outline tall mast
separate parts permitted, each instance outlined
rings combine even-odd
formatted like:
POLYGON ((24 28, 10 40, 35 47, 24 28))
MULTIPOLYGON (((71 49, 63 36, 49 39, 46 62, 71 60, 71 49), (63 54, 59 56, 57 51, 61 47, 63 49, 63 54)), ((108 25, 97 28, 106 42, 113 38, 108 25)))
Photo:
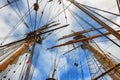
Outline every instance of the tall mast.
MULTIPOLYGON (((58 27, 47 31, 43 32, 43 30, 47 29, 56 25, 57 24, 55 24, 51 26, 49 25, 53 23, 53 22, 50 23, 43 26, 39 29, 33 32, 30 32, 25 39, 22 39, 26 41, 22 47, 18 50, 11 56, 7 59, 5 60, 3 60, 5 61, 1 63, 0 68, 0 73, 2 71, 12 62, 23 53, 27 50, 28 50, 29 46, 33 43, 35 42, 40 43, 41 43, 41 39, 40 35, 48 33, 59 29, 67 27, 69 24, 58 27)), ((6 45, 4 46, 8 46, 10 44, 6 45)), ((11 45, 13 45, 11 42, 10 45, 11 45)), ((14 41, 13 43, 15 44, 14 41)), ((20 41, 22 41, 21 39, 20 41)))
MULTIPOLYGON (((66 42, 66 43, 54 46, 51 48, 54 48, 67 45, 79 42, 83 42, 83 43, 82 47, 81 45, 82 49, 88 49, 91 53, 92 51, 92 53, 96 59, 102 66, 102 67, 105 71, 104 73, 100 74, 101 75, 97 77, 93 80, 96 80, 101 77, 105 75, 107 72, 111 78, 115 80, 119 80, 120 78, 120 70, 119 65, 115 63, 105 55, 104 54, 103 50, 102 52, 97 49, 91 45, 89 44, 88 40, 93 39, 96 37, 94 36, 91 38, 85 38, 85 36, 80 34, 77 36, 75 35, 77 38, 74 40, 66 42), (113 73, 115 74, 112 74, 113 73)), ((102 34, 101 36, 97 36, 99 37, 103 36, 102 34)), ((108 35, 108 34, 109 33, 105 34, 108 35)), ((69 37, 71 37, 70 35, 69 37)))
POLYGON ((113 35, 118 39, 120 40, 120 34, 118 33, 108 25, 95 16, 91 13, 78 2, 74 0, 67 0, 69 1, 81 10, 89 16, 103 27, 109 32, 113 35))
POLYGON ((17 58, 19 56, 24 52, 27 51, 28 47, 29 49, 29 46, 35 39, 34 38, 32 39, 27 42, 17 51, 9 58, 4 62, 0 65, 0 71, 3 71, 9 64, 13 62, 13 60, 17 58))
MULTIPOLYGON (((118 65, 116 64, 110 60, 107 56, 103 55, 105 54, 101 52, 91 45, 89 43, 85 42, 83 44, 84 47, 85 45, 84 49, 86 46, 86 50, 87 49, 91 52, 92 52, 95 57, 100 64, 102 64, 102 68, 106 71, 110 68, 114 67, 114 69, 112 70, 108 73, 113 80, 119 80, 120 78, 120 70, 119 66, 117 67, 114 66, 118 65), (114 74, 112 74, 113 72, 114 74), (116 73, 114 73, 114 72, 115 72, 116 73)), ((103 76, 104 76, 104 75, 103 74, 103 76)), ((101 77, 102 77, 102 76, 101 75, 101 77)), ((96 78, 96 80, 97 80, 97 79, 96 78)))

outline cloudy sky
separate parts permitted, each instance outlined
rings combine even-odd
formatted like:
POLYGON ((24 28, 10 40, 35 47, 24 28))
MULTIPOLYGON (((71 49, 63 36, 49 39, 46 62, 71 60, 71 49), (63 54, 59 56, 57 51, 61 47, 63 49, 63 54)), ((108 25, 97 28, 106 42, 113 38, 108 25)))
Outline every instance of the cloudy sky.
MULTIPOLYGON (((81 49, 76 49, 76 51, 74 51, 66 55, 61 55, 65 52, 73 48, 71 45, 58 48, 50 50, 47 50, 49 47, 66 42, 70 40, 72 40, 72 38, 63 40, 61 41, 57 41, 57 39, 65 35, 78 31, 91 28, 90 26, 85 23, 74 14, 70 12, 74 12, 78 14, 98 28, 102 26, 99 25, 80 10, 76 7, 66 0, 62 0, 61 4, 59 1, 61 0, 38 0, 39 4, 39 9, 37 13, 36 24, 36 28, 34 27, 35 25, 35 16, 36 14, 34 10, 33 11, 33 6, 36 1, 37 0, 19 0, 16 2, 13 1, 15 0, 9 0, 10 2, 15 2, 11 4, 5 7, 2 7, 3 5, 8 4, 7 0, 0 0, 0 28, 0 41, 1 45, 18 40, 19 40, 25 37, 27 33, 36 29, 38 29, 43 25, 47 23, 52 21, 56 21, 56 23, 61 23, 57 27, 67 24, 71 24, 66 28, 65 28, 52 32, 52 34, 48 36, 47 35, 41 35, 42 38, 46 38, 47 39, 43 40, 42 45, 36 44, 35 53, 33 60, 34 71, 32 80, 44 80, 49 77, 51 77, 53 72, 54 66, 54 62, 56 59, 57 69, 55 77, 55 78, 59 80, 80 80, 83 78, 86 80, 90 79, 90 75, 88 66, 87 65, 87 61, 85 56, 85 52, 81 49), (79 66, 75 68, 74 64, 75 62, 79 64, 79 66), (23 23, 25 22, 28 24, 29 28, 23 23), (28 9, 28 8, 32 8, 30 10, 30 15, 28 9), (27 16, 24 16, 26 13, 27 11, 27 16), (28 4, 29 1, 29 6, 28 4), (22 18, 23 15, 24 17, 22 18), (83 73, 84 75, 81 74, 83 73)), ((117 14, 119 14, 119 12, 117 8, 116 0, 75 0, 83 4, 101 9, 117 14)), ((109 52, 116 57, 120 58, 119 51, 120 51, 119 47, 118 47, 104 37, 96 39, 95 40, 97 43, 105 52, 109 52), (102 41, 107 41, 105 42, 102 41)), ((115 22, 119 24, 120 20, 120 18, 110 14, 105 13, 95 10, 97 12, 105 16, 115 22)), ((106 23, 113 28, 117 30, 120 28, 112 24, 101 18, 106 23)), ((110 35, 109 38, 113 39, 116 43, 120 44, 120 43, 114 36, 110 35)), ((95 31, 88 34, 91 36, 94 35, 99 34, 99 33, 95 31)), ((87 55, 91 56, 88 51, 86 51, 87 55)), ((76 46, 81 44, 82 43, 78 43, 74 45, 76 46)), ((89 36, 86 34, 85 34, 85 35, 89 36)), ((103 31, 105 30, 100 30, 103 31)))

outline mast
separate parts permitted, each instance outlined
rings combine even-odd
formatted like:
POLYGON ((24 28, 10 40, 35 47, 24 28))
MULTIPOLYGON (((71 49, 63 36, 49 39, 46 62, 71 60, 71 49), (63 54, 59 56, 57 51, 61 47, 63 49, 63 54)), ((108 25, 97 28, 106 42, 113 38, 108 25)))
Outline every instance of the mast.
MULTIPOLYGON (((119 80, 120 78, 120 69, 118 65, 118 64, 115 63, 111 60, 105 55, 104 56, 104 52, 101 52, 97 49, 91 45, 89 44, 88 40, 90 40, 96 38, 94 35, 92 38, 87 38, 83 35, 80 34, 74 37, 75 40, 69 41, 63 44, 58 45, 51 47, 54 48, 67 45, 79 42, 83 42, 83 45, 81 47, 82 49, 88 49, 91 53, 92 51, 92 53, 96 59, 102 66, 102 67, 105 71, 105 73, 103 73, 99 76, 94 79, 95 80, 96 80, 101 77, 105 75, 107 72, 111 78, 115 80, 119 80)), ((102 34, 101 36, 97 36, 99 37, 103 36, 102 34)), ((78 47, 75 48, 77 48, 80 47, 79 45, 78 47)), ((69 51, 75 50, 73 49, 69 51)), ((109 33, 105 34, 108 35, 108 34, 109 33)), ((69 37, 71 37, 70 35, 69 37)))
POLYGON ((25 76, 25 80, 31 80, 33 73, 32 71, 31 71, 33 67, 32 66, 32 60, 34 52, 35 47, 35 43, 33 43, 33 44, 30 56, 29 55, 28 65, 25 76))
MULTIPOLYGON (((56 25, 55 23, 53 26, 50 26, 50 24, 54 23, 52 22, 43 26, 39 29, 33 32, 28 33, 27 37, 24 39, 22 40, 26 40, 25 44, 18 50, 9 58, 3 62, 0 66, 0 71, 2 71, 12 62, 19 56, 27 50, 28 50, 29 46, 34 42, 41 43, 41 39, 40 35, 55 31, 56 30, 67 27, 69 24, 58 27, 47 31, 43 32, 43 30, 50 28, 56 25), (49 27, 48 28, 48 26, 49 26, 49 27)), ((16 42, 14 42, 9 44, 12 45, 14 45, 12 44, 16 42)), ((4 45, 6 46, 10 45, 8 44, 9 45, 4 45)), ((22 41, 21 39, 20 41, 22 41)), ((19 42, 19 41, 18 40, 18 42, 19 42)), ((3 45, 3 47, 4 47, 4 46, 3 45)))
POLYGON ((17 51, 9 58, 4 62, 0 65, 0 72, 4 70, 5 70, 6 67, 11 63, 13 63, 11 62, 23 53, 23 52, 27 51, 27 50, 32 42, 36 39, 33 38, 27 42, 17 51))
MULTIPOLYGON (((73 45, 73 49, 67 52, 67 53, 76 49, 77 48, 79 48, 85 50, 87 49, 90 53, 91 51, 90 57, 92 56, 97 63, 101 65, 101 69, 102 69, 101 73, 95 74, 97 73, 93 71, 93 74, 98 75, 93 77, 92 76, 92 80, 96 80, 106 75, 107 73, 112 79, 117 80, 119 80, 120 78, 120 63, 115 62, 107 56, 105 54, 100 48, 100 50, 98 49, 94 46, 89 43, 90 40, 100 37, 104 36, 111 35, 115 36, 119 41, 120 39, 120 30, 116 30, 112 28, 104 22, 99 18, 93 14, 92 15, 92 11, 90 11, 90 9, 84 6, 78 2, 74 0, 67 0, 70 2, 81 10, 87 15, 97 22, 98 24, 102 26, 103 27, 97 28, 95 27, 81 31, 77 32, 73 32, 72 34, 66 35, 59 39, 58 40, 66 39, 67 38, 74 37, 73 40, 67 42, 59 45, 54 46, 51 48, 50 49, 63 46, 72 44, 73 45), (99 29, 106 29, 106 31, 108 32, 99 34, 87 37, 83 35, 82 34, 93 31, 98 30, 99 33, 100 33, 99 29), (75 44, 79 42, 81 44, 82 42, 82 45, 78 45, 76 48, 75 44), (103 71, 105 72, 102 72, 103 71)), ((39 2, 36 0, 36 3, 32 6, 34 6, 35 14, 34 24, 33 29, 34 27, 33 32, 31 32, 32 30, 28 33, 27 34, 26 38, 20 40, 6 45, 0 46, 0 49, 9 48, 11 49, 10 45, 11 46, 18 45, 18 42, 21 43, 20 47, 15 50, 13 51, 15 52, 8 52, 10 53, 5 52, 3 52, 11 55, 1 54, 0 56, 1 60, 0 58, 1 63, 0 66, 0 71, 2 71, 4 72, 7 67, 12 66, 17 64, 17 62, 18 62, 20 66, 22 61, 21 59, 20 64, 18 60, 20 56, 30 49, 31 49, 31 52, 29 52, 29 56, 26 58, 25 63, 28 62, 29 62, 29 64, 24 64, 28 66, 25 67, 25 69, 21 69, 22 75, 20 73, 19 79, 16 80, 20 80, 22 77, 22 80, 31 80, 33 75, 33 69, 34 71, 32 64, 33 54, 34 56, 35 45, 38 43, 40 46, 42 43, 42 41, 54 31, 68 26, 69 24, 61 26, 62 27, 57 27, 56 26, 60 24, 60 23, 53 24, 56 22, 54 21, 43 26, 40 27, 42 28, 36 29, 38 28, 37 23, 39 23, 39 21, 36 21, 39 19, 38 16, 39 3, 45 0, 42 0, 39 2), (54 27, 54 25, 57 28, 52 28, 50 27, 54 27), (46 34, 47 32, 47 36, 42 34, 46 34), (52 30, 47 30, 49 28, 52 30), (14 65, 9 65, 9 64, 13 64, 14 65), (13 63, 14 61, 15 63, 15 64, 13 63), (1 57, 2 55, 2 59, 1 57), (29 57, 29 61, 28 59, 29 57), (10 54, 11 53, 13 54, 10 54)), ((55 58, 53 65, 54 63, 54 68, 53 66, 51 77, 46 79, 47 80, 57 80, 55 79, 56 75, 56 72, 58 72, 56 63, 57 63, 56 59, 55 58)), ((63 12, 64 12, 64 16, 66 20, 66 24, 67 22, 67 18, 65 10, 64 5, 62 1, 60 0, 58 0, 59 4, 63 4, 63 10, 60 14, 63 12)), ((83 77, 86 76, 82 70, 84 70, 83 66, 85 65, 80 62, 81 72, 81 73, 83 77)), ((40 18, 40 22, 41 22, 43 14, 45 9, 48 10, 45 8, 47 5, 47 3, 46 3, 42 12, 41 13, 40 18)), ((23 18, 23 22, 28 29, 31 29, 31 27, 24 21, 24 17, 20 16, 23 18)), ((12 73, 18 72, 20 70, 17 68, 17 66, 15 71, 10 68, 12 73)), ((7 1, 8 3, 1 7, 0 8, 2 8, 14 2, 7 1)), ((79 66, 76 60, 74 64, 75 67, 79 67, 79 66)), ((28 1, 29 16, 31 17, 29 6, 29 2, 28 1)), ((82 55, 80 55, 79 59, 82 60, 82 55)), ((52 2, 54 0, 48 0, 48 2, 52 2)), ((52 14, 52 10, 50 8, 48 12, 50 11, 52 14)), ((51 7, 54 11, 54 8, 52 8, 53 4, 51 4, 51 7)), ((5 74, 5 75, 8 74, 7 70, 5 74)), ((16 75, 10 73, 13 77, 13 75, 16 76, 16 75)), ((120 4, 120 0, 115 0, 119 2, 120 4)), ((118 5, 119 10, 120 9, 120 5, 118 5)), ((8 80, 12 79, 13 78, 8 78, 8 80)), ((89 69, 91 75, 92 71, 92 70, 90 71, 89 69)), ((7 76, 3 76, 2 79, 7 76)), ((20 11, 19 8, 18 6, 18 11, 20 11)), ((61 9, 60 10, 56 12, 58 13, 61 9)), ((50 18, 50 13, 48 13, 49 15, 50 18)), ((96 67, 100 67, 99 65, 96 67)), ((77 76, 77 72, 76 70, 76 74, 77 76)), ((58 6, 54 7, 57 8, 57 7, 58 6)), ((50 19, 46 20, 49 21, 49 20, 50 19)), ((108 20, 107 20, 107 21, 111 22, 108 20)), ((88 62, 86 63, 90 64, 88 62)), ((87 66, 91 67, 89 65, 87 66)), ((42 69, 44 68, 42 67, 41 67, 42 69)), ((79 73, 78 76, 80 76, 79 73)), ((103 17, 105 18, 104 15, 103 17)), ((36 60, 35 63, 37 60, 36 58, 36 60)), ((93 67, 95 66, 94 64, 93 67)), ((47 19, 46 17, 45 19, 47 19)), ((91 57, 90 59, 92 59, 91 57)), ((59 19, 59 16, 58 17, 59 19)), ((28 21, 29 23, 29 20, 28 21)), ((96 70, 97 72, 97 69, 96 70)), ((73 76, 73 73, 72 74, 73 76)))
POLYGON ((113 35, 118 39, 120 40, 120 34, 118 33, 108 25, 95 16, 86 9, 83 7, 85 6, 83 6, 78 2, 74 0, 67 0, 69 1, 81 10, 89 16, 103 27, 109 32, 113 35))
MULTIPOLYGON (((93 54, 99 63, 102 64, 103 69, 106 71, 108 71, 109 68, 115 68, 113 69, 108 73, 113 80, 119 80, 120 78, 120 70, 119 66, 115 67, 117 64, 116 64, 110 60, 107 56, 105 56, 103 52, 101 52, 91 45, 89 43, 85 42, 84 41, 83 46, 86 46, 84 48, 88 49, 89 51, 93 53, 93 54), (113 75, 113 73, 114 73, 114 74, 113 75)), ((101 77, 105 75, 106 74, 102 75, 101 77)), ((95 80, 97 80, 96 78, 95 80)), ((103 73, 102 72, 102 74, 103 74, 103 73)))

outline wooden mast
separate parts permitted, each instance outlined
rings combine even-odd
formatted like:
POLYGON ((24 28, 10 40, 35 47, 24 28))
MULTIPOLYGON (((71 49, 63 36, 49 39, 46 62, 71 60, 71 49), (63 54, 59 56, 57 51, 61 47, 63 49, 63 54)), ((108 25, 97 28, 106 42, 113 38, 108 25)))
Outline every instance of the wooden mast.
POLYGON ((11 63, 13 63, 11 62, 23 53, 23 52, 27 51, 30 45, 35 39, 36 38, 32 38, 28 41, 17 51, 9 58, 0 65, 0 72, 6 69, 7 66, 11 63))
MULTIPOLYGON (((89 50, 89 51, 93 53, 93 54, 97 60, 102 66, 102 67, 105 71, 105 74, 107 70, 108 72, 110 67, 111 69, 112 67, 112 71, 110 68, 110 72, 108 73, 111 77, 112 79, 116 80, 120 79, 120 68, 118 67, 114 67, 118 64, 116 64, 112 61, 106 56, 105 57, 104 53, 101 52, 91 45, 86 41, 83 41, 83 46, 85 46, 85 48, 89 50), (114 68, 114 69, 113 70, 113 68, 114 68), (112 74, 113 73, 115 74, 112 74)), ((69 40, 69 44, 62 44, 52 47, 53 48, 54 48, 67 45, 72 44, 73 44, 71 41, 71 44, 69 40)), ((100 74, 103 76, 105 75, 100 74)), ((74 43, 76 43, 75 41, 74 43)), ((76 39, 76 41, 77 41, 77 40, 76 39)), ((103 74, 104 74, 104 73, 103 72, 103 74)))
MULTIPOLYGON (((0 72, 6 69, 6 68, 14 59, 15 61, 15 57, 16 58, 19 56, 28 49, 31 44, 36 41, 37 37, 38 39, 40 35, 48 33, 59 29, 67 27, 69 24, 61 26, 57 28, 56 28, 43 32, 42 31, 51 27, 53 27, 59 24, 55 24, 52 25, 51 24, 55 22, 50 22, 52 23, 49 23, 43 26, 39 29, 33 32, 30 32, 25 39, 21 40, 20 40, 16 42, 15 43, 25 40, 26 40, 26 43, 17 51, 9 58, 3 62, 0 66, 0 72), (50 24, 51 26, 49 26, 50 24)), ((11 43, 7 45, 12 45, 12 43, 11 43)), ((7 46, 6 44, 5 46, 7 46)), ((13 43, 14 43, 14 42, 13 41, 13 43)), ((2 46, 1 45, 1 47, 2 47, 2 46)), ((3 47, 4 47, 4 46, 3 45, 3 47)))
POLYGON ((82 6, 81 4, 74 0, 67 0, 69 1, 81 10, 89 16, 103 27, 109 32, 116 37, 116 38, 120 40, 120 34, 118 33, 108 25, 95 16, 82 6))
MULTIPOLYGON (((48 48, 50 49, 63 46, 68 45, 79 42, 83 42, 83 46, 91 52, 92 52, 95 57, 100 64, 101 64, 103 69, 105 70, 105 73, 103 73, 100 75, 101 77, 101 75, 104 76, 106 72, 107 73, 108 73, 112 79, 116 80, 120 79, 120 68, 115 66, 118 65, 112 61, 106 56, 105 56, 103 52, 101 52, 94 47, 88 43, 88 40, 91 40, 95 38, 104 36, 105 35, 109 35, 111 33, 109 32, 108 32, 103 35, 102 34, 97 35, 89 37, 86 37, 81 35, 81 37, 77 39, 69 41, 65 43, 51 47, 52 48, 48 48), (112 67, 112 71, 111 69, 112 67), (113 73, 115 74, 112 74, 113 73)), ((76 34, 74 35, 74 32, 73 34, 68 35, 64 37, 61 38, 63 39, 71 37, 71 35, 73 36, 77 36, 76 34)), ((118 31, 120 30, 116 31, 116 32, 120 32, 118 31)), ((80 35, 79 33, 78 37, 80 35)))
MULTIPOLYGON (((95 47, 94 47, 88 43, 87 42, 83 43, 83 45, 87 46, 87 49, 92 52, 95 57, 99 63, 102 65, 102 67, 105 70, 105 72, 108 71, 109 68, 114 68, 113 70, 111 70, 111 72, 108 73, 113 80, 119 80, 120 79, 120 69, 119 66, 115 67, 117 64, 114 63, 114 62, 113 62, 106 56, 103 53, 96 49, 95 47), (113 73, 115 73, 113 74, 113 73)), ((103 73, 102 73, 103 74, 103 73)), ((103 75, 104 76, 104 75, 103 75)), ((102 76, 101 77, 102 77, 102 76)))

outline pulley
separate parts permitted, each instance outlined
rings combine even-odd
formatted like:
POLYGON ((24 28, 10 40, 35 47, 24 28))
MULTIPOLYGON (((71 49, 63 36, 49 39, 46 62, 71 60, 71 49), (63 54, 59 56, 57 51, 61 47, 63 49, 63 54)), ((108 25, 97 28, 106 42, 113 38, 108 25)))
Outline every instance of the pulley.
POLYGON ((74 37, 72 38, 76 40, 78 39, 85 38, 86 38, 86 36, 80 34, 74 37))
POLYGON ((59 0, 59 4, 61 4, 61 0, 59 0))
POLYGON ((42 39, 40 35, 39 37, 36 32, 31 32, 27 34, 27 38, 29 39, 33 37, 37 38, 36 39, 36 41, 39 45, 40 44, 42 43, 42 39))
POLYGON ((11 1, 7 0, 8 4, 10 4, 10 2, 11 1))
POLYGON ((78 67, 78 63, 75 62, 74 65, 76 67, 78 67))
POLYGON ((82 44, 81 47, 83 50, 87 49, 87 46, 84 44, 82 44))
POLYGON ((38 3, 34 3, 34 10, 37 11, 38 11, 39 7, 38 3))
POLYGON ((3 78, 6 78, 6 75, 4 75, 3 78))
POLYGON ((38 36, 36 41, 39 45, 40 44, 42 43, 42 39, 41 36, 38 36))

